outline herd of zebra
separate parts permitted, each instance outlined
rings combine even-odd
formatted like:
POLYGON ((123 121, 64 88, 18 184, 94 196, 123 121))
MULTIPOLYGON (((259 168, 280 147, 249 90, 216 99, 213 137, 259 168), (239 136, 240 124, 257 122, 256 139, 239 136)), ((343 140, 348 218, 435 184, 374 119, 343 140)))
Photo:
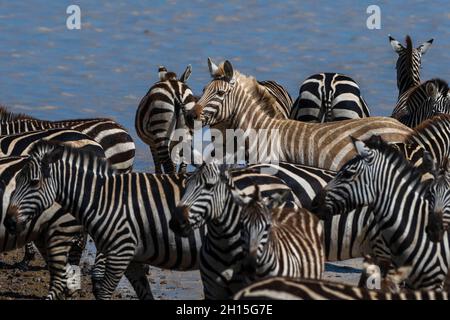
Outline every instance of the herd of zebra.
MULTIPOLYGON (((397 69, 398 102, 391 117, 372 117, 356 82, 350 77, 336 73, 321 73, 310 76, 301 85, 298 98, 294 102, 288 92, 275 81, 259 81, 236 70, 228 60, 218 65, 208 58, 208 67, 212 78, 198 98, 187 84, 192 71, 189 65, 181 77, 163 67, 158 70, 159 81, 151 87, 138 106, 134 125, 139 137, 150 146, 156 173, 133 172, 135 145, 127 130, 111 119, 90 119, 55 121, 40 120, 24 114, 13 113, 4 108, 0 109, 0 187, 3 202, 0 214, 0 251, 6 251, 25 246, 25 257, 18 265, 24 269, 33 258, 35 245, 46 261, 50 275, 48 299, 62 299, 73 294, 67 284, 67 269, 79 263, 88 235, 93 239, 97 252, 91 275, 94 295, 98 299, 109 299, 124 274, 140 299, 154 299, 146 273, 149 265, 179 271, 200 269, 205 299, 448 299, 450 252, 450 96, 447 83, 440 79, 420 81, 421 57, 433 43, 432 39, 415 48, 408 35, 405 46, 390 36, 389 41, 398 56, 397 69), (175 128, 192 130, 195 120, 210 128, 243 130, 256 129, 278 130, 280 147, 276 162, 249 164, 243 167, 226 166, 215 161, 206 161, 188 173, 186 164, 177 164, 170 158, 175 128), (326 262, 339 261, 358 257, 365 258, 359 287, 322 280, 326 262), (367 286, 371 279, 378 279, 379 287, 367 286)), ((248 140, 246 154, 256 153, 257 145, 248 140)))

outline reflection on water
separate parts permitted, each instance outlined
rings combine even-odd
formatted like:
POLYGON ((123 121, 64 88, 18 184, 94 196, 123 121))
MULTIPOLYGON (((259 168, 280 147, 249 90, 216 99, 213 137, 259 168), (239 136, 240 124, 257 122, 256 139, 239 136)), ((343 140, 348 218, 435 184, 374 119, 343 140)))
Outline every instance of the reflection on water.
POLYGON ((435 37, 434 45, 423 58, 422 79, 438 76, 449 79, 449 71, 445 67, 449 61, 450 3, 445 0, 434 1, 432 6, 428 1, 411 1, 407 4, 378 1, 382 15, 382 30, 370 30, 366 28, 366 8, 373 1, 282 1, 234 1, 219 3, 198 0, 192 1, 146 1, 142 0, 102 1, 77 0, 82 12, 82 30, 68 30, 65 26, 67 1, 34 0, 32 5, 20 1, 1 1, 0 9, 0 102, 20 112, 27 112, 42 118, 55 119, 78 117, 106 116, 115 118, 132 132, 138 146, 137 170, 149 169, 149 150, 138 140, 134 130, 134 115, 140 99, 157 79, 157 66, 162 64, 180 73, 189 62, 193 67, 193 74, 189 82, 197 95, 208 81, 206 59, 209 55, 219 62, 223 57, 232 60, 236 68, 259 79, 272 79, 280 81, 295 98, 299 84, 312 73, 330 71, 347 73, 360 83, 364 95, 374 115, 389 115, 397 96, 395 72, 396 55, 391 49, 387 39, 388 33, 401 40, 408 32, 416 44, 435 37))

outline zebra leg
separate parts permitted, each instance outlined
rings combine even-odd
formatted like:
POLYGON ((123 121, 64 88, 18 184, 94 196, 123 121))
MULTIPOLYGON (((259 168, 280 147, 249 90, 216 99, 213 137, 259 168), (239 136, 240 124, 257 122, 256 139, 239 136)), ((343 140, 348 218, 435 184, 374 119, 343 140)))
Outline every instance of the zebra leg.
POLYGON ((161 162, 158 153, 157 148, 150 144, 149 146, 152 156, 154 164, 155 173, 157 174, 161 174, 162 173, 161 162))
POLYGON ((140 300, 154 300, 150 287, 149 282, 146 276, 149 269, 148 265, 140 263, 132 262, 128 267, 125 273, 125 275, 133 287, 137 295, 140 300))
POLYGON ((15 264, 15 267, 22 271, 27 271, 29 268, 30 262, 34 260, 36 255, 36 250, 34 245, 33 242, 28 242, 25 246, 25 253, 23 259, 19 262, 15 264))
POLYGON ((41 254, 47 262, 48 268, 50 275, 50 285, 49 292, 46 298, 48 300, 63 299, 65 298, 64 293, 67 287, 66 267, 68 259, 68 254, 72 244, 71 239, 67 239, 67 237, 61 237, 61 235, 53 234, 45 238, 41 237, 35 241, 36 246, 41 254))
POLYGON ((106 259, 104 276, 96 287, 94 287, 94 295, 96 299, 103 300, 109 300, 112 294, 116 288, 119 282, 126 271, 132 259, 133 255, 128 253, 122 255, 118 254, 106 253, 105 256, 106 259))
POLYGON ((81 260, 82 254, 86 245, 87 239, 87 235, 84 231, 75 236, 73 242, 69 255, 68 260, 69 264, 74 265, 79 265, 81 260))
POLYGON ((101 282, 103 280, 105 272, 106 262, 106 257, 103 253, 99 252, 97 252, 94 266, 91 273, 91 280, 93 289, 93 293, 100 290, 101 282))

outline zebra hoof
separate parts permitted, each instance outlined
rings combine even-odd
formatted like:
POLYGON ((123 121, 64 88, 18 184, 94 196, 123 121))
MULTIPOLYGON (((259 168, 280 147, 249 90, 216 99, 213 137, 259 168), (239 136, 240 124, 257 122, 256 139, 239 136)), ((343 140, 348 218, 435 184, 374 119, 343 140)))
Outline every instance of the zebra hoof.
POLYGON ((20 262, 15 264, 14 267, 14 268, 20 270, 18 271, 26 272, 24 271, 29 271, 30 268, 29 263, 28 261, 22 261, 20 262))

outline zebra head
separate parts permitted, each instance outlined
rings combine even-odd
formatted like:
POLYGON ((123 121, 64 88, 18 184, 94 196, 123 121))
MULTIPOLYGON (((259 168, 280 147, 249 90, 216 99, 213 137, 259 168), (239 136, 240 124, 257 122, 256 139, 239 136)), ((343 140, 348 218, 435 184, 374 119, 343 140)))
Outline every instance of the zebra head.
POLYGON ((439 242, 443 237, 445 230, 448 230, 450 219, 450 164, 450 158, 447 162, 446 168, 440 173, 436 175, 434 180, 431 183, 428 191, 426 194, 426 198, 428 202, 430 217, 429 226, 427 226, 427 233, 435 233, 434 238, 437 240, 434 242, 439 242))
POLYGON ((33 146, 30 152, 30 157, 24 166, 15 177, 16 188, 11 194, 10 202, 6 212, 4 223, 5 228, 9 233, 14 234, 20 233, 26 224, 51 206, 52 206, 56 198, 56 180, 52 175, 52 164, 60 158, 63 152, 64 148, 53 143, 41 141, 33 146))
MULTIPOLYGON (((377 174, 376 170, 379 169, 375 165, 379 156, 377 152, 367 146, 365 142, 351 137, 358 156, 349 161, 340 169, 336 175, 316 196, 313 200, 311 206, 311 210, 321 219, 328 219, 333 215, 345 213, 350 211, 358 207, 368 206, 375 201, 376 196, 373 176, 377 174)), ((381 138, 378 136, 372 136, 369 140, 373 143, 377 143, 381 138)))
POLYGON ((189 127, 194 127, 194 121, 202 121, 202 125, 213 125, 227 120, 232 113, 235 97, 232 93, 236 87, 236 79, 232 64, 227 60, 218 66, 208 57, 208 64, 210 73, 213 80, 204 88, 202 95, 192 110, 186 114, 186 120, 189 127))
POLYGON ((401 94, 402 93, 416 84, 420 84, 420 72, 422 55, 425 54, 432 44, 433 43, 433 39, 426 41, 416 48, 414 48, 410 36, 406 36, 406 48, 398 41, 389 35, 390 43, 393 49, 398 55, 396 66, 397 72, 397 84, 401 94))
POLYGON ((270 198, 263 198, 261 194, 259 186, 255 185, 254 193, 249 196, 241 194, 235 187, 229 186, 234 202, 242 207, 241 224, 241 237, 243 253, 242 270, 243 274, 251 278, 255 275, 257 266, 260 262, 266 246, 269 240, 272 226, 272 208, 283 204, 285 199, 291 192, 289 189, 283 190, 283 193, 271 194, 270 198))
POLYGON ((233 184, 229 175, 224 166, 216 163, 204 164, 194 172, 191 176, 186 179, 186 184, 184 193, 181 199, 178 203, 173 216, 169 224, 171 229, 176 233, 182 236, 188 236, 193 229, 199 228, 209 221, 219 218, 222 212, 228 195, 227 184, 233 184))
POLYGON ((447 82, 441 79, 432 79, 427 82, 425 88, 427 95, 427 97, 422 108, 428 112, 426 118, 430 118, 435 115, 442 114, 450 114, 450 94, 448 84, 447 82))

